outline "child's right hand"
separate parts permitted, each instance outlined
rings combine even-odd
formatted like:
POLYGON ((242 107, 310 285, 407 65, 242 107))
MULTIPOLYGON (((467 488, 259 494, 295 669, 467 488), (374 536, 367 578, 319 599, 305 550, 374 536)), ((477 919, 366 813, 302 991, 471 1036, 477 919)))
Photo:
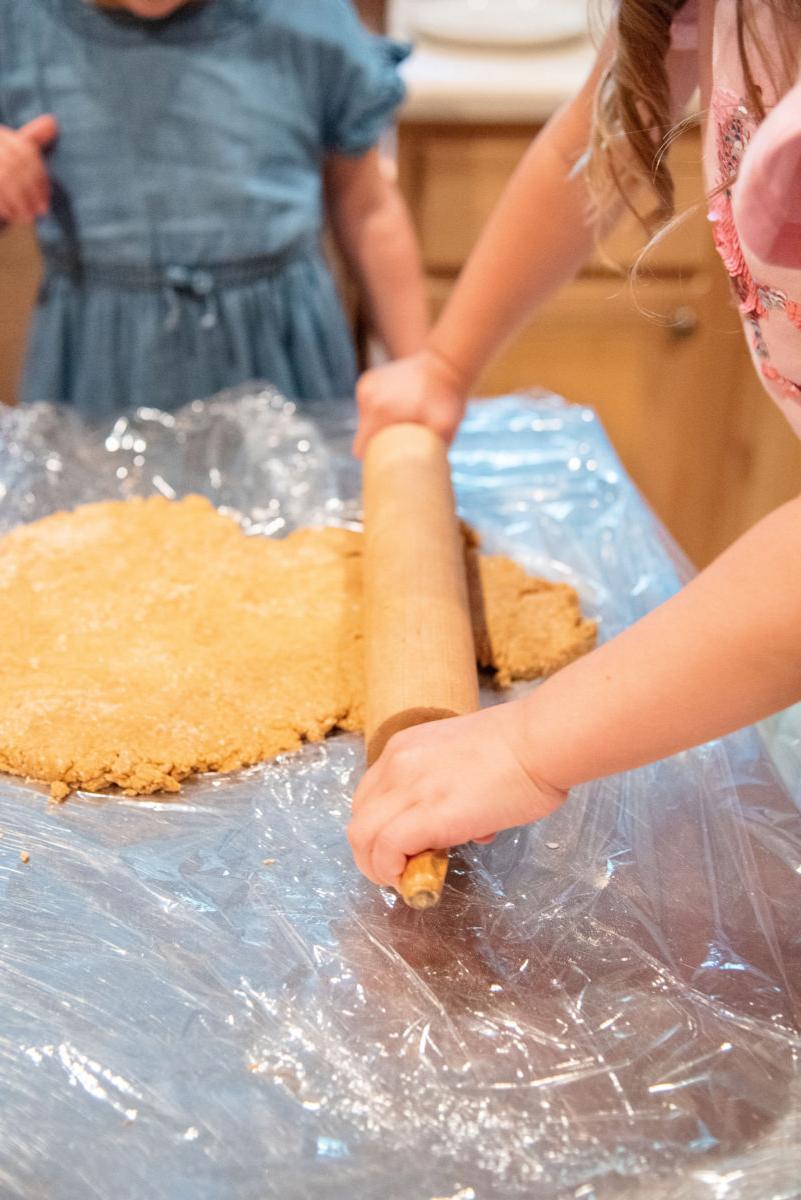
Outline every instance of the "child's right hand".
POLYGON ((533 742, 525 701, 515 701, 464 716, 417 726, 392 736, 377 762, 366 773, 353 798, 353 816, 348 835, 357 865, 376 885, 398 887, 408 858, 424 850, 458 846, 470 841, 489 842, 497 832, 542 818, 560 807, 567 793, 530 774, 533 742))
POLYGON ((0 219, 11 222, 31 223, 48 212, 50 199, 50 185, 43 154, 58 135, 58 125, 54 117, 44 113, 17 130, 0 125, 0 219))
POLYGON ((354 454, 361 459, 371 437, 386 425, 404 422, 423 424, 434 430, 449 443, 453 438, 464 413, 467 399, 466 390, 455 369, 435 350, 427 348, 414 355, 366 372, 359 381, 357 388, 357 401, 359 409, 359 424, 353 447, 354 454))

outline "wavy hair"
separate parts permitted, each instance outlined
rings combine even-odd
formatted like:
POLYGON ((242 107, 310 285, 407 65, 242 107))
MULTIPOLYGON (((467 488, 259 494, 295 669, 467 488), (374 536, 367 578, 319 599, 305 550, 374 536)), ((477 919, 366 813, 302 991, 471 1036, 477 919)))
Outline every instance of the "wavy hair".
MULTIPOLYGON (((610 193, 618 193, 652 238, 675 214, 675 192, 667 157, 670 141, 680 127, 675 125, 667 63, 673 20, 688 0, 614 0, 612 21, 613 54, 597 88, 588 167, 589 185, 598 211, 605 210, 610 193), (649 199, 651 207, 642 207, 643 192, 649 199)), ((752 19, 755 7, 768 4, 779 22, 784 18, 801 22, 801 0, 737 0, 737 36, 746 90, 745 100, 759 121, 765 117, 765 104, 751 67, 757 56, 771 75, 781 76, 776 82, 786 87, 792 81, 791 40, 777 27, 778 69, 775 54, 771 54, 756 33, 752 19)))

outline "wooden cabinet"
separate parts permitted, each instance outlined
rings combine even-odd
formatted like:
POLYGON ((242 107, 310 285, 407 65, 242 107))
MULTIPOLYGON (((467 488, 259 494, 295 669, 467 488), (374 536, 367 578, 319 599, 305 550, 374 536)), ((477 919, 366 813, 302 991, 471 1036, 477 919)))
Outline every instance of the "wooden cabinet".
POLYGON ((385 0, 356 0, 356 9, 361 19, 368 28, 376 32, 381 32, 385 28, 386 8, 385 0))
POLYGON ((40 275, 40 262, 32 230, 23 226, 12 226, 0 230, 0 403, 13 403, 16 398, 18 380, 22 365, 26 335, 40 275))
MULTIPOLYGON (((701 179, 699 130, 691 129, 678 140, 671 154, 679 211, 688 215, 671 234, 648 252, 635 285, 630 284, 628 269, 641 252, 644 237, 633 218, 627 218, 578 279, 563 289, 511 343, 487 371, 478 390, 489 396, 540 385, 597 409, 630 474, 690 557, 701 566, 767 510, 801 490, 801 446, 755 380, 726 279, 709 236, 701 179)), ((419 231, 432 306, 438 312, 507 179, 537 130, 529 126, 408 123, 401 126, 399 141, 400 181, 419 231)))

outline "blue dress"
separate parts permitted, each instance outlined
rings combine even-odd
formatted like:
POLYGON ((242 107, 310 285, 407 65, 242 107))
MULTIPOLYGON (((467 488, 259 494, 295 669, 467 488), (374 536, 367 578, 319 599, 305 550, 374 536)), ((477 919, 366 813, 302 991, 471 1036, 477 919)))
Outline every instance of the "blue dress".
POLYGON ((17 128, 41 113, 54 113, 62 131, 47 159, 53 187, 52 211, 37 226, 46 271, 33 323, 23 384, 23 401, 43 399, 73 404, 89 417, 103 418, 134 404, 170 408, 252 378, 267 379, 293 398, 347 397, 354 391, 355 361, 349 329, 319 243, 324 220, 321 168, 328 152, 359 154, 375 144, 404 94, 396 67, 406 49, 365 33, 347 0, 203 0, 155 23, 79 0, 0 0, 0 122, 17 128))

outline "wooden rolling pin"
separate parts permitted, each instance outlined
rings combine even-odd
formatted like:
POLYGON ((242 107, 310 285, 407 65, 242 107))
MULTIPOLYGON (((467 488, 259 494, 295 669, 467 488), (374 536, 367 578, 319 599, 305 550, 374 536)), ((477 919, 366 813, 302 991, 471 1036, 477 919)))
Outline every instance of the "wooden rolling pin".
MULTIPOLYGON (((385 428, 369 441, 364 467, 366 667, 367 700, 366 745, 368 766, 377 761, 391 735, 415 725, 475 711, 478 706, 478 681, 466 577, 463 539, 456 514, 446 447, 441 437, 419 424, 399 424, 385 428)), ((407 905, 420 909, 433 907, 439 901, 447 870, 447 851, 425 851, 409 860, 401 881, 401 893, 407 905)))

